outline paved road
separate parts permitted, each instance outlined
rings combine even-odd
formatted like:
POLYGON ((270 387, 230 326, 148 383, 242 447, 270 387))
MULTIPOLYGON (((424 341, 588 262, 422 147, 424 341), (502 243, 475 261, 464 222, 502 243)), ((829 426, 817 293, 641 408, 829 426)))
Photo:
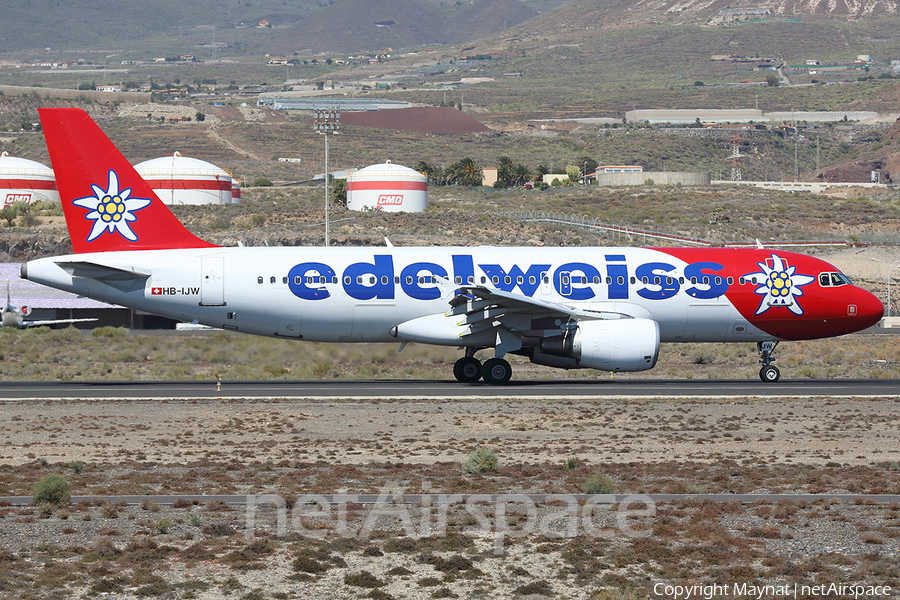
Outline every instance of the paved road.
POLYGON ((513 381, 507 386, 492 386, 485 384, 461 384, 454 381, 370 380, 310 381, 224 381, 220 388, 215 381, 156 381, 74 382, 0 382, 0 400, 45 399, 164 399, 297 398, 314 399, 381 398, 440 398, 459 399, 493 397, 499 398, 674 397, 843 397, 896 396, 900 390, 900 380, 827 380, 785 379, 773 385, 752 380, 567 380, 513 381))

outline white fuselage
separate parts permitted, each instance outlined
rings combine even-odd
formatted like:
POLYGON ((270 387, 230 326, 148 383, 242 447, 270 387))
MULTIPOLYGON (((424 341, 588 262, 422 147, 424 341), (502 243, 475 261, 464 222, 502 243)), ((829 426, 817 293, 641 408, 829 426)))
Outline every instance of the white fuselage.
POLYGON ((90 253, 40 259, 27 263, 27 279, 98 300, 186 321, 253 334, 335 342, 394 341, 389 332, 394 326, 418 317, 447 312, 449 299, 459 284, 479 285, 588 310, 621 313, 658 322, 661 341, 753 341, 772 338, 746 321, 718 287, 690 280, 691 266, 667 254, 643 248, 360 247, 257 247, 160 250, 90 253), (72 275, 71 263, 97 265, 139 273, 133 280, 72 275), (658 296, 667 283, 654 283, 653 272, 668 280, 668 292, 658 296), (661 262, 673 268, 660 271, 652 266, 661 262), (643 283, 641 273, 652 273, 648 283, 643 283))

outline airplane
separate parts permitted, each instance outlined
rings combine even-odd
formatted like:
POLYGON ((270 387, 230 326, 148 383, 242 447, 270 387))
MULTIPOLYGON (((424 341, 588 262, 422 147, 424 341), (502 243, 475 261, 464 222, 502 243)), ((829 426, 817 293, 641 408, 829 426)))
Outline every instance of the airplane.
POLYGON ((587 368, 613 372, 645 371, 657 365, 661 342, 757 342, 761 381, 776 382, 781 377, 773 358, 779 341, 825 338, 860 331, 880 321, 884 307, 873 294, 852 284, 836 267, 820 259, 797 253, 756 248, 500 247, 220 247, 194 236, 177 220, 86 113, 74 108, 42 108, 39 113, 75 253, 29 261, 21 267, 22 278, 74 293, 179 320, 263 336, 323 342, 401 342, 401 349, 410 342, 461 347, 465 351, 452 370, 457 381, 468 383, 506 384, 513 373, 505 355, 523 355, 535 363, 562 369, 587 368), (494 356, 482 363, 474 354, 492 348, 494 356))
POLYGON ((93 318, 65 319, 43 320, 27 320, 24 318, 30 315, 31 310, 28 306, 16 307, 12 305, 10 290, 10 284, 8 280, 7 285, 7 302, 5 307, 0 312, 0 326, 12 328, 22 329, 68 323, 97 321, 99 319, 93 318))

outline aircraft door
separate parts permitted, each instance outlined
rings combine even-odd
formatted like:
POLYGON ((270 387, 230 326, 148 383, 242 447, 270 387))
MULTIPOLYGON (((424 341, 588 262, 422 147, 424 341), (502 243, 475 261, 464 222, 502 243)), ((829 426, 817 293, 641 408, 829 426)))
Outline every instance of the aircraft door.
POLYGON ((540 274, 541 280, 540 289, 542 295, 551 295, 553 288, 550 278, 551 277, 550 273, 545 271, 540 274))
POLYGON ((224 298, 224 257, 203 257, 201 260, 201 294, 200 305, 205 306, 222 306, 226 305, 224 298))

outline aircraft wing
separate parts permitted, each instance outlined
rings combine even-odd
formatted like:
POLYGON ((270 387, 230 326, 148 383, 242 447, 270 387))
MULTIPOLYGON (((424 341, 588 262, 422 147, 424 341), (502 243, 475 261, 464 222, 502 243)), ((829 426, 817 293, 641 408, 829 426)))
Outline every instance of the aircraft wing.
POLYGON ((456 335, 461 344, 472 343, 490 343, 502 352, 511 352, 521 347, 521 333, 532 331, 559 328, 560 322, 608 319, 613 320, 634 318, 630 315, 618 312, 586 310, 582 308, 482 286, 457 286, 454 295, 449 301, 450 307, 446 317, 457 317, 450 322, 455 324, 456 335))
POLYGON ((30 321, 22 321, 22 328, 38 327, 59 324, 98 321, 98 318, 80 318, 74 319, 38 320, 30 321))
POLYGON ((599 311, 587 310, 573 306, 495 289, 490 289, 484 286, 463 286, 457 288, 457 293, 449 302, 453 313, 457 313, 459 307, 468 308, 467 312, 481 310, 488 307, 503 308, 510 312, 523 313, 545 316, 560 316, 591 320, 602 319, 615 319, 632 318, 632 315, 610 311, 599 311))

